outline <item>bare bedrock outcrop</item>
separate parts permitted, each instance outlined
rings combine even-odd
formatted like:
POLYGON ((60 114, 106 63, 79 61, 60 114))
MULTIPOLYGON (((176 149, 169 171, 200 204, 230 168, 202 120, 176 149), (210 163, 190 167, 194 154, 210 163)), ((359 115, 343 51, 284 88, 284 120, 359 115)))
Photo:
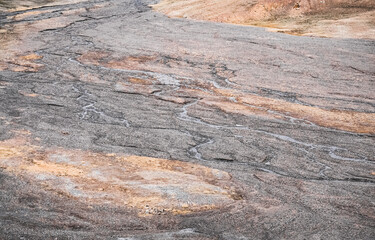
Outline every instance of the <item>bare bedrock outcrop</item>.
POLYGON ((375 234, 374 194, 375 190, 375 107, 374 82, 375 42, 371 40, 300 37, 270 32, 257 28, 182 19, 173 19, 152 10, 153 1, 94 0, 88 1, 34 2, 27 2, 18 8, 3 8, 0 16, 0 239, 315 239, 371 239, 375 234))

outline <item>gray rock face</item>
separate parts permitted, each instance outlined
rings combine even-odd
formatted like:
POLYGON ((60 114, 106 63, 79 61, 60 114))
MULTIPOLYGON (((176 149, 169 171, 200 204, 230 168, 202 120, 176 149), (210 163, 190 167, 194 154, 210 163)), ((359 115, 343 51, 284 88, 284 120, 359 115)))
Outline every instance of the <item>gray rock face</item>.
POLYGON ((152 11, 148 5, 156 1, 136 0, 96 1, 75 1, 17 11, 0 12, 0 141, 0 238, 7 239, 270 239, 371 239, 375 234, 374 192, 375 188, 374 142, 375 124, 374 68, 375 56, 375 42, 370 40, 309 38, 267 32, 263 29, 180 19, 172 19, 152 11), (133 193, 135 181, 146 191, 133 193), (180 180, 192 181, 193 190, 180 180), (170 197, 171 209, 167 210, 170 197))

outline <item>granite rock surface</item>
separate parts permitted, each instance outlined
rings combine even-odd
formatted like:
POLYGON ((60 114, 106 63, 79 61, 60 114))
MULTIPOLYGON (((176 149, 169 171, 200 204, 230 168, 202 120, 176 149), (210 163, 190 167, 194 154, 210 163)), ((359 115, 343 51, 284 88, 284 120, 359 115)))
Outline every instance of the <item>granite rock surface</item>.
POLYGON ((375 234, 375 147, 375 85, 375 44, 373 40, 301 37, 269 32, 259 28, 182 19, 172 19, 153 11, 149 5, 157 2, 149 0, 95 0, 50 2, 46 5, 31 4, 19 9, 7 9, 0 13, 0 239, 313 239, 371 239, 375 234))

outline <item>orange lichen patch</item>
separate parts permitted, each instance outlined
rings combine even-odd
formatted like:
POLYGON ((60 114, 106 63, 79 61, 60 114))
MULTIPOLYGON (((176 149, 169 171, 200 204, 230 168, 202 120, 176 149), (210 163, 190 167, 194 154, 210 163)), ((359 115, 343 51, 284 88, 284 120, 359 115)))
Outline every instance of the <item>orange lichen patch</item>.
POLYGON ((181 89, 193 97, 197 97, 201 98, 200 103, 219 108, 225 112, 248 115, 254 115, 277 119, 284 119, 289 116, 304 121, 309 121, 321 126, 359 133, 366 133, 375 134, 375 113, 365 113, 352 111, 336 110, 328 110, 317 107, 309 106, 305 106, 300 104, 288 102, 283 100, 270 98, 242 93, 241 91, 228 89, 218 89, 211 86, 209 90, 215 93, 215 95, 210 93, 195 89, 181 89))
MULTIPOLYGON (((23 136, 30 136, 31 134, 31 132, 27 130, 22 130, 22 129, 20 130, 13 130, 12 132, 18 136, 20 135, 23 136)), ((22 141, 22 143, 23 143, 27 142, 23 139, 21 138, 15 138, 17 139, 13 139, 9 141, 16 140, 22 141)))
MULTIPOLYGON (((201 74, 196 72, 191 64, 182 60, 177 57, 171 56, 144 55, 126 56, 118 56, 115 52, 96 51, 91 52, 84 52, 76 59, 83 64, 89 64, 97 66, 101 66, 112 69, 133 71, 131 70, 144 71, 144 77, 139 75, 132 80, 136 81, 147 79, 151 81, 156 81, 158 77, 151 77, 148 73, 152 72, 157 73, 162 73, 166 75, 171 75, 189 77, 197 77, 202 78, 202 75, 209 75, 209 66, 204 66, 207 72, 201 74)), ((219 68, 217 70, 217 75, 228 77, 234 77, 231 74, 219 68)), ((141 84, 150 84, 145 82, 140 83, 141 84)))
POLYGON ((121 82, 117 82, 114 87, 114 90, 118 92, 133 94, 135 93, 140 94, 149 95, 156 92, 160 91, 161 90, 151 85, 147 85, 133 84, 121 82))
POLYGON ((280 115, 287 116, 303 120, 309 121, 321 126, 338 129, 346 131, 361 133, 366 133, 375 134, 375 113, 367 113, 332 109, 332 110, 323 109, 318 107, 307 106, 278 99, 274 99, 255 95, 245 94, 235 90, 227 89, 212 89, 218 95, 234 98, 236 102, 229 102, 225 100, 217 101, 208 101, 204 99, 201 102, 208 105, 218 107, 227 112, 238 113, 248 115, 258 115, 282 119, 280 115))
POLYGON ((87 52, 81 55, 77 60, 85 64, 102 65, 102 64, 106 58, 107 58, 111 55, 107 52, 101 51, 96 51, 92 52, 87 52))
POLYGON ((249 115, 255 114, 275 118, 282 118, 278 114, 312 122, 321 126, 359 133, 375 133, 375 113, 365 113, 352 111, 336 110, 329 110, 318 108, 320 107, 307 106, 278 99, 274 99, 250 94, 245 94, 237 90, 225 89, 211 89, 218 95, 234 98, 237 102, 219 101, 211 101, 203 100, 202 102, 209 105, 218 107, 227 112, 238 113, 249 115))
MULTIPOLYGON (((184 86, 180 86, 177 90, 156 96, 159 99, 172 102, 179 104, 189 103, 189 99, 180 96, 199 99, 199 103, 208 106, 218 108, 229 113, 260 116, 275 119, 287 120, 293 118, 302 122, 313 123, 325 127, 360 133, 375 133, 375 114, 351 111, 328 109, 324 109, 312 106, 307 106, 278 99, 275 99, 242 92, 241 89, 218 88, 213 84, 197 80, 186 80, 184 86)), ((107 66, 113 68, 134 68, 138 69, 142 65, 136 65, 152 61, 153 57, 128 57, 124 58, 132 61, 131 64, 119 62, 113 60, 107 61, 110 57, 109 53, 95 52, 84 54, 80 60, 87 63, 107 66)), ((115 90, 121 92, 148 95, 161 91, 153 79, 133 78, 128 79, 128 83, 120 82, 115 83, 115 90)))
POLYGON ((117 58, 106 52, 88 52, 81 55, 77 60, 85 64, 101 65, 109 68, 120 69, 125 69, 136 70, 147 69, 147 63, 154 61, 157 58, 153 56, 130 56, 117 58))
POLYGON ((2 63, 4 64, 4 66, 3 70, 9 70, 17 72, 25 71, 32 72, 37 72, 44 65, 33 62, 42 58, 42 56, 33 53, 33 54, 24 55, 20 56, 15 56, 11 59, 9 59, 6 63, 2 63))
POLYGON ((76 15, 85 13, 88 11, 84 8, 78 8, 80 9, 75 9, 64 11, 61 13, 64 15, 76 15))
POLYGON ((40 95, 33 93, 29 93, 31 94, 25 94, 25 96, 32 97, 36 97, 40 95))
POLYGON ((111 204, 138 209, 140 216, 168 213, 177 214, 185 214, 197 211, 203 211, 211 209, 216 209, 243 198, 238 186, 231 178, 229 174, 223 171, 206 167, 200 165, 176 161, 137 156, 125 156, 112 153, 108 154, 77 150, 69 150, 60 148, 54 149, 47 149, 27 144, 26 138, 15 138, 0 142, 0 167, 11 173, 24 176, 40 184, 48 190, 66 194, 68 196, 78 198, 91 204, 111 204))
POLYGON ((43 57, 34 53, 26 55, 18 57, 23 60, 29 60, 27 61, 34 60, 38 60, 43 58, 43 57))
POLYGON ((162 100, 171 102, 179 104, 185 104, 191 102, 191 100, 187 98, 176 97, 170 96, 158 96, 157 98, 162 100))
POLYGON ((0 71, 3 71, 7 69, 8 67, 5 63, 1 62, 0 63, 0 71))
POLYGON ((0 70, 7 70, 21 72, 19 71, 37 72, 44 65, 40 64, 34 62, 39 60, 43 57, 31 52, 39 48, 43 43, 39 41, 32 41, 38 32, 49 29, 62 28, 81 18, 77 16, 71 16, 67 17, 62 17, 52 18, 29 22, 18 23, 13 25, 9 24, 3 26, 3 31, 6 31, 0 35, 0 70))
POLYGON ((26 166, 21 167, 22 170, 25 170, 30 173, 46 173, 51 174, 57 176, 78 176, 82 175, 83 171, 78 168, 70 166, 66 164, 59 164, 47 162, 42 161, 34 160, 32 165, 26 166))
POLYGON ((127 80, 130 82, 136 84, 146 85, 150 85, 154 84, 155 79, 146 79, 131 77, 127 80))
POLYGON ((204 99, 200 101, 201 103, 207 106, 214 107, 218 108, 225 112, 230 113, 246 115, 251 116, 257 116, 270 118, 277 119, 286 119, 283 117, 275 114, 269 113, 268 114, 267 109, 262 109, 258 108, 255 106, 250 106, 239 103, 228 101, 227 100, 221 101, 214 101, 204 99))
POLYGON ((21 13, 14 16, 8 18, 13 18, 13 20, 18 21, 22 20, 28 17, 38 15, 45 13, 51 12, 53 10, 43 10, 39 11, 33 11, 21 13))
POLYGON ((14 59, 9 61, 5 69, 4 67, 4 70, 8 70, 16 72, 37 72, 40 68, 44 66, 45 65, 39 64, 37 64, 29 61, 25 61, 17 59, 14 59))
POLYGON ((201 99, 206 98, 217 98, 221 96, 217 96, 212 93, 208 91, 204 91, 203 89, 199 89, 193 88, 196 86, 190 86, 192 87, 187 86, 185 87, 181 87, 175 92, 180 95, 185 95, 193 98, 197 98, 201 99))
POLYGON ((40 95, 33 93, 29 93, 22 91, 18 91, 19 93, 25 96, 30 97, 36 97, 40 95))
POLYGON ((306 106, 281 100, 252 95, 247 95, 242 97, 238 98, 238 102, 261 107, 282 113, 289 116, 310 121, 318 125, 353 132, 375 134, 375 113, 365 113, 352 111, 336 110, 328 110, 310 106, 306 106))
POLYGON ((152 61, 156 58, 155 57, 149 56, 129 56, 131 57, 126 57, 121 59, 117 59, 111 60, 106 64, 106 67, 122 69, 133 69, 131 70, 145 69, 146 62, 147 63, 152 61))
POLYGON ((100 79, 97 75, 92 74, 88 73, 86 73, 79 76, 80 80, 86 82, 90 83, 103 84, 108 84, 108 82, 100 79))
POLYGON ((1 158, 14 157, 18 157, 23 156, 22 151, 23 153, 22 149, 14 147, 0 146, 0 156, 1 158))
MULTIPOLYGON (((151 56, 131 56, 123 58, 124 61, 131 62, 143 63, 151 61, 155 59, 155 57, 151 56)), ((116 62, 118 61, 114 61, 112 62, 116 62)))
MULTIPOLYGON (((18 137, 5 141, 1 142, 0 147, 0 159, 5 159, 17 157, 25 157, 26 154, 36 149, 35 147, 31 147, 31 146, 27 144, 26 140, 23 138, 18 137)), ((19 131, 14 133, 21 135, 29 135, 29 131, 19 131)))
MULTIPOLYGON (((10 85, 12 84, 8 82, 1 82, 0 80, 0 89, 5 88, 10 85)), ((1 69, 1 63, 0 65, 0 71, 1 69)))
POLYGON ((32 22, 31 26, 30 26, 32 30, 39 31, 50 29, 62 28, 67 26, 73 22, 79 19, 82 19, 78 16, 59 16, 61 17, 51 18, 45 19, 32 22))
POLYGON ((97 4, 93 5, 90 9, 90 11, 94 10, 94 11, 98 9, 100 9, 109 5, 111 4, 109 3, 100 3, 102 4, 97 4))

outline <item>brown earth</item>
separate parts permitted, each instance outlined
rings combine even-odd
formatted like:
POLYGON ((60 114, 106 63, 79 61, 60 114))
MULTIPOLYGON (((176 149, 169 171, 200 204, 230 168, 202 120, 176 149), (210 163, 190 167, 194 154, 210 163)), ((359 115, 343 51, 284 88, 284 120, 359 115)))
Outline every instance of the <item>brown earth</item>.
POLYGON ((250 1, 242 0, 219 0, 211 1, 205 0, 201 1, 193 0, 164 0, 153 6, 154 9, 166 14, 171 17, 196 19, 245 25, 251 25, 265 27, 272 31, 276 31, 305 36, 335 37, 344 38, 375 38, 375 2, 370 0, 352 1, 354 0, 283 0, 279 1, 271 0, 254 0, 250 1))

